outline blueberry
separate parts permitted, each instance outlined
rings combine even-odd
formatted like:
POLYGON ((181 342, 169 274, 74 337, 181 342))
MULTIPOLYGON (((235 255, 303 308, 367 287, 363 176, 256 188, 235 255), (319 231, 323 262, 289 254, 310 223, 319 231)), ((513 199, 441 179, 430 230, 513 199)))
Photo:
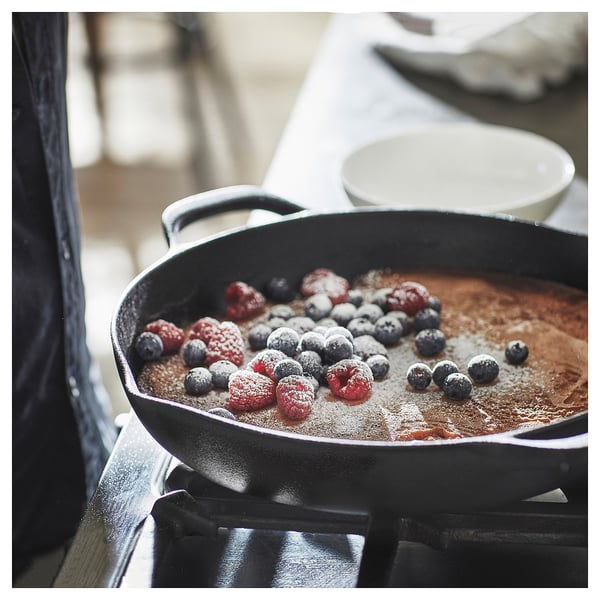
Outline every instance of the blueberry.
POLYGON ((398 310, 393 311, 389 311, 385 316, 396 318, 400 323, 402 327, 402 334, 403 336, 409 333, 412 327, 412 323, 410 318, 405 312, 398 310))
POLYGON ((352 289, 348 291, 347 297, 347 301, 357 307, 361 306, 364 300, 363 293, 359 290, 352 289))
POLYGON ((332 364, 345 359, 351 358, 354 352, 353 344, 348 338, 341 334, 337 334, 326 338, 324 353, 324 358, 328 363, 332 364))
POLYGON ((442 360, 434 366, 432 375, 434 383, 439 387, 442 388, 444 381, 449 374, 459 372, 458 366, 453 362, 449 360, 442 360))
POLYGON ((414 315, 413 320, 413 327, 415 331, 420 331, 426 329, 435 329, 439 328, 440 322, 440 314, 431 308, 423 308, 414 315))
POLYGON ((265 323, 273 330, 274 330, 280 327, 286 326, 287 322, 287 320, 280 317, 272 317, 265 323))
POLYGON ((423 390, 428 387, 432 380, 432 371, 428 365, 424 363, 419 362, 411 365, 407 372, 407 381, 414 389, 423 390))
POLYGON ((302 375, 303 371, 302 366, 295 360, 291 358, 287 358, 277 362, 273 370, 273 374, 276 381, 280 380, 284 377, 291 375, 302 375))
POLYGON ((335 305, 332 310, 330 316, 340 325, 345 327, 353 318, 358 308, 354 304, 347 302, 335 305))
POLYGON ((187 366, 192 368, 202 366, 204 363, 206 358, 207 348, 206 343, 199 339, 192 339, 185 343, 182 350, 182 354, 184 361, 187 366))
POLYGON ((428 300, 427 303, 426 307, 435 310, 436 312, 441 313, 442 307, 440 299, 436 296, 430 295, 428 300))
POLYGON ((304 372, 303 377, 304 377, 309 380, 309 381, 313 387, 315 395, 318 393, 320 386, 318 379, 311 375, 304 372))
POLYGON ((265 291, 266 297, 275 302, 289 302, 296 296, 293 288, 285 277, 274 277, 266 284, 265 291))
POLYGON ((302 335, 300 339, 300 347, 302 351, 313 351, 321 355, 323 353, 325 345, 325 339, 324 335, 313 330, 314 331, 307 332, 302 335))
POLYGON ((338 326, 338 323, 333 319, 328 317, 320 320, 314 325, 317 327, 322 327, 326 329, 327 330, 338 326))
POLYGON ((442 389, 446 397, 451 400, 464 400, 471 394, 472 388, 471 382, 467 376, 461 373, 451 373, 444 381, 442 389))
POLYGON ((288 356, 293 356, 295 353, 300 341, 300 337, 297 331, 289 327, 280 327, 272 332, 267 339, 267 348, 273 350, 277 350, 282 352, 288 356))
POLYGON ((379 380, 385 378, 388 373, 390 368, 390 364, 388 358, 385 356, 380 354, 376 354, 367 358, 366 363, 369 367, 373 375, 374 379, 379 380))
POLYGON ((254 326, 249 330, 248 335, 248 340, 250 347, 254 350, 260 350, 266 348, 267 340, 273 329, 271 326, 265 323, 261 323, 254 326))
POLYGON ((441 352, 446 347, 446 340, 442 331, 438 329, 424 329, 417 334, 415 338, 416 347, 420 354, 424 356, 433 356, 441 352))
POLYGON ((306 316, 316 321, 326 317, 329 315, 333 307, 333 305, 329 297, 323 293, 319 293, 307 298, 304 304, 304 311, 306 316))
POLYGON ((369 335, 373 336, 375 333, 375 325, 370 320, 365 317, 361 317, 359 318, 355 318, 348 323, 347 328, 350 332, 355 338, 364 335, 369 335))
POLYGON ((195 367, 190 370, 185 377, 184 382, 184 386, 187 393, 191 395, 197 396, 205 394, 209 391, 212 383, 212 375, 208 369, 204 367, 195 367))
POLYGON ((381 307, 376 304, 372 303, 367 303, 356 309, 355 318, 365 317, 373 323, 374 323, 381 317, 384 315, 384 311, 381 307))
POLYGON ((309 350, 305 350, 298 355, 296 359, 302 369, 303 374, 308 374, 318 380, 322 369, 322 360, 320 355, 316 352, 309 350))
POLYGON ((299 334, 302 335, 302 334, 313 330, 315 326, 314 320, 309 317, 305 316, 295 316, 286 321, 286 326, 294 330, 299 334))
POLYGON ((399 341, 403 334, 403 329, 402 325, 394 316, 384 315, 375 322, 374 329, 374 338, 386 346, 392 345, 399 341))
POLYGON ((371 303, 375 304, 380 307, 383 311, 387 311, 387 295, 391 292, 393 288, 381 288, 374 293, 371 299, 371 303))
POLYGON ((233 413, 222 407, 216 407, 209 409, 207 412, 229 419, 233 420, 237 420, 237 419, 233 413))
POLYGON ((366 360, 371 356, 379 354, 387 357, 387 351, 385 346, 379 342, 373 337, 368 335, 364 335, 354 339, 354 351, 362 360, 366 360))
POLYGON ((268 314, 269 319, 274 318, 280 318, 284 320, 287 320, 294 316, 295 316, 295 311, 291 306, 284 304, 277 304, 272 306, 268 314))
POLYGON ((469 361, 467 369, 470 376, 475 383, 483 384, 492 382, 499 375, 499 365, 495 358, 486 354, 481 354, 474 357, 469 361))
POLYGON ((137 338, 135 342, 135 347, 136 351, 141 358, 146 361, 155 360, 161 356, 163 351, 163 343, 161 339, 157 334, 150 332, 142 332, 137 338))
POLYGON ((354 337, 350 331, 346 328, 341 326, 335 326, 330 328, 326 331, 325 336, 326 340, 330 337, 337 335, 341 335, 347 338, 351 342, 353 342, 354 337))
POLYGON ((233 363, 227 360, 220 360, 213 363, 209 366, 209 371, 211 374, 213 387, 223 389, 228 389, 229 379, 230 375, 237 371, 238 367, 233 363))
POLYGON ((509 342, 505 350, 505 356, 508 362, 515 365, 520 364, 526 360, 529 353, 527 345, 522 341, 518 340, 514 340, 509 342))

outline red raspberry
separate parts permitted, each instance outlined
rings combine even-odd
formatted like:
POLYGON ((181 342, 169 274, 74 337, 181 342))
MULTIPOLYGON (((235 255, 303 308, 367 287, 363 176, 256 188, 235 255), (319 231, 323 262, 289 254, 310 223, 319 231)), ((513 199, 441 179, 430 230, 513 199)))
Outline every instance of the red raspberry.
POLYGON ((239 410, 255 410, 273 403, 275 400, 275 394, 276 386, 275 382, 263 375, 249 370, 241 369, 230 375, 229 382, 229 406, 234 409, 239 410))
POLYGON ((331 391, 336 395, 347 400, 363 400, 369 395, 372 389, 374 378, 369 366, 365 363, 355 359, 344 359, 334 364, 328 371, 326 377, 331 391))
POLYGON ((280 361, 289 357, 281 351, 272 349, 264 350, 259 353, 248 363, 247 367, 253 371, 265 375, 275 382, 274 369, 276 364, 280 361))
POLYGON ((251 286, 241 281, 237 281, 230 284, 225 291, 226 309, 226 314, 229 319, 236 320, 240 320, 248 318, 259 313, 264 309, 266 302, 265 297, 257 290, 251 286))
POLYGON ((286 417, 295 420, 303 419, 310 413, 315 396, 314 388, 310 381, 306 377, 299 375, 291 375, 281 379, 277 385, 276 390, 276 397, 278 405, 286 417))
POLYGON ((220 324, 219 321, 211 317, 204 317, 197 320, 192 326, 189 335, 189 339, 199 339, 208 344, 212 336, 218 329, 220 324))
POLYGON ((240 367, 244 360, 244 340, 238 326, 233 322, 225 321, 220 324, 218 328, 211 337, 207 345, 207 349, 206 364, 209 365, 219 360, 227 360, 240 367))
POLYGON ((309 297, 319 293, 325 293, 334 305, 345 302, 350 286, 348 281, 344 278, 325 268, 320 268, 306 274, 302 280, 300 288, 301 294, 305 297, 309 297))
POLYGON ((164 352, 166 354, 171 354, 177 352, 181 346, 184 340, 184 331, 171 322, 161 319, 149 323, 145 326, 144 331, 148 331, 154 333, 160 337, 163 344, 164 352))
POLYGON ((387 306, 390 311, 398 310, 403 312, 412 317, 416 312, 426 307, 430 294, 426 287, 416 282, 406 281, 395 287, 387 296, 387 306))

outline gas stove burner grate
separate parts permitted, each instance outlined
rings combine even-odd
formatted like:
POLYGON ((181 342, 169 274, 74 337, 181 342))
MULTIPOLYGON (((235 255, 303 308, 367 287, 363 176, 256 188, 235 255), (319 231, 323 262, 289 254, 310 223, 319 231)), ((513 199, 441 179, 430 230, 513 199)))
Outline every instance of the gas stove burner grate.
POLYGON ((572 494, 568 502, 522 501, 498 510, 473 513, 405 517, 332 512, 285 505, 252 497, 222 488, 182 465, 177 465, 166 480, 165 493, 153 505, 156 543, 163 557, 155 570, 153 586, 193 585, 203 587, 401 587, 491 587, 587 586, 587 494, 572 494), (500 559, 505 566, 498 570, 500 559))

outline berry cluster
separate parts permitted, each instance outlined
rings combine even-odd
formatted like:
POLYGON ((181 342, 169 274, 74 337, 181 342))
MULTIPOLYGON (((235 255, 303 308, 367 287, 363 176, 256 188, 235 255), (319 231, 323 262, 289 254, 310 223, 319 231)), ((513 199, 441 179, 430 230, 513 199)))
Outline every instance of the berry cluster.
MULTIPOLYGON (((319 268, 305 275, 298 286, 298 293, 285 277, 276 277, 267 282, 263 293, 244 282, 234 281, 225 289, 225 321, 206 316, 193 323, 187 334, 173 323, 161 319, 147 324, 135 342, 135 348, 142 360, 149 361, 178 352, 189 369, 184 380, 185 391, 191 395, 205 395, 213 388, 229 390, 229 408, 235 411, 255 410, 276 403, 287 418, 294 420, 304 419, 310 412, 320 386, 326 386, 335 395, 348 401, 364 401, 371 393, 375 381, 387 377, 390 367, 388 350, 413 331, 416 353, 422 357, 430 357, 440 354, 446 346, 445 335, 440 331, 442 303, 421 284, 407 281, 394 287, 378 289, 367 299, 360 290, 351 289, 348 281, 329 269, 319 268), (244 338, 239 326, 235 322, 258 316, 244 338), (302 301, 301 315, 287 302, 294 300, 302 301), (244 365, 246 345, 256 354, 244 365)), ((416 390, 425 390, 433 381, 450 400, 462 400, 470 396, 473 384, 491 383, 498 376, 499 364, 490 355, 480 355, 469 361, 466 376, 450 360, 441 360, 432 369, 422 361, 411 365, 407 372, 408 383, 416 390)), ((527 358, 528 348, 522 341, 512 341, 506 348, 506 360, 512 364, 519 364, 527 358)))

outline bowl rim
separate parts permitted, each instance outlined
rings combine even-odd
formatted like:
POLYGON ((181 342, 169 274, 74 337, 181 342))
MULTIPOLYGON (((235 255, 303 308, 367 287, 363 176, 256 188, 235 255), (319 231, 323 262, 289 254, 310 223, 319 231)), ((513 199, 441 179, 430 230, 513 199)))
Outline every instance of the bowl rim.
MULTIPOLYGON (((478 130, 485 135, 508 135, 517 138, 539 141, 553 151, 563 165, 560 178, 554 184, 537 193, 532 193, 519 200, 513 200, 508 202, 492 204, 469 209, 475 212, 499 212, 520 209, 537 207, 553 200, 558 201, 558 196, 566 190, 573 181, 575 174, 575 166, 571 155, 559 144, 539 134, 526 130, 507 126, 473 122, 461 122, 459 123, 435 123, 405 127, 390 134, 373 139, 353 149, 342 161, 340 172, 343 186, 347 194, 362 202, 376 206, 386 206, 415 209, 424 208, 418 203, 403 203, 382 201, 375 196, 349 180, 348 175, 349 164, 361 154, 379 145, 409 137, 448 132, 472 132, 478 130)), ((463 207, 456 210, 468 210, 463 207)))

